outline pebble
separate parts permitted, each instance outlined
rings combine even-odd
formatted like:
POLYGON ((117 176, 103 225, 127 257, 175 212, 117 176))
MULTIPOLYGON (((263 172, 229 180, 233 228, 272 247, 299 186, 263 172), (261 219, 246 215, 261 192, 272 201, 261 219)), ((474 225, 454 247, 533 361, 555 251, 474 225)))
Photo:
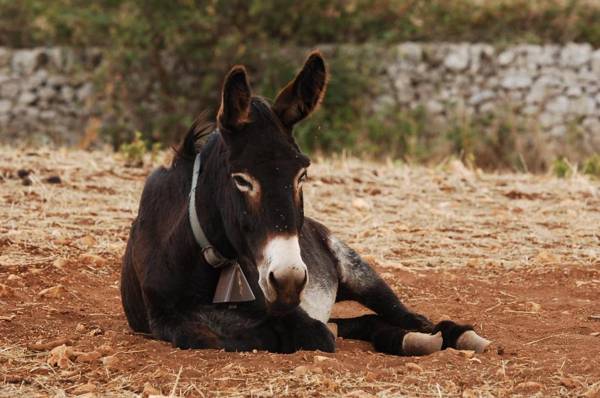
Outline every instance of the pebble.
POLYGON ((94 384, 88 382, 88 383, 80 385, 73 389, 71 392, 74 395, 80 395, 95 392, 97 391, 97 386, 94 384))
POLYGON ((516 385, 514 389, 516 391, 518 391, 524 393, 534 393, 538 391, 543 389, 543 385, 540 383, 532 381, 526 381, 528 382, 523 382, 516 385))
POLYGON ((412 371, 415 371, 420 373, 423 372, 423 368, 417 364, 412 362, 409 362, 405 364, 406 368, 407 368, 412 371))
POLYGON ((64 297, 67 291, 67 290, 64 286, 59 284, 55 286, 44 289, 38 293, 39 298, 40 297, 57 298, 64 297))
POLYGON ((49 176, 51 177, 47 177, 44 181, 49 184, 61 184, 62 182, 61 178, 58 176, 49 176))

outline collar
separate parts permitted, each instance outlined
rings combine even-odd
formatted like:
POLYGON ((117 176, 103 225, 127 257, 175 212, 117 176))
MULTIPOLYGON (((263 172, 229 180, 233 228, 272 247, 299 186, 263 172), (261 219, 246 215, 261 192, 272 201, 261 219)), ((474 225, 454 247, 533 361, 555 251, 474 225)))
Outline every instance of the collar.
POLYGON ((220 268, 229 264, 233 261, 221 255, 210 243, 205 233, 200 224, 196 208, 195 197, 195 193, 197 186, 198 179, 201 167, 201 155, 199 152, 194 160, 192 183, 189 204, 189 218, 194 237, 196 241, 202 250, 203 256, 207 263, 214 268, 220 268))
POLYGON ((197 186, 199 174, 201 170, 201 155, 199 152, 194 160, 192 183, 188 210, 190 223, 195 240, 201 248, 203 257, 208 264, 216 269, 220 269, 220 273, 219 278, 213 299, 213 303, 236 303, 241 302, 254 301, 255 297, 249 284, 239 264, 236 260, 229 259, 221 255, 210 243, 204 231, 201 226, 197 213, 195 199, 195 193, 197 186))
POLYGON ((192 188, 190 192, 190 204, 188 210, 194 238, 202 250, 202 255, 208 264, 214 268, 220 268, 231 263, 232 261, 225 257, 214 248, 210 243, 200 224, 196 210, 196 188, 198 185, 198 178, 200 175, 200 168, 202 165, 202 156, 198 153, 194 162, 194 173, 192 177, 192 188))

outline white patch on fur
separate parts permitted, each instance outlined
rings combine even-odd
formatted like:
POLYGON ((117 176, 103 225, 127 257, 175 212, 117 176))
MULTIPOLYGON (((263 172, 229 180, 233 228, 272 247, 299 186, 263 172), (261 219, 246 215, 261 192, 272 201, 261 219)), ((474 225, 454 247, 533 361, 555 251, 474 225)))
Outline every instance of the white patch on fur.
POLYGON ((309 284, 305 289, 302 298, 300 306, 311 318, 318 320, 326 324, 330 317, 332 308, 335 302, 337 287, 329 290, 315 283, 314 285, 309 284))
POLYGON ((276 301, 277 293, 270 285, 268 275, 273 271, 275 278, 290 277, 299 279, 308 278, 308 274, 306 265, 302 259, 298 237, 298 235, 276 236, 270 239, 263 250, 263 258, 262 263, 258 266, 259 270, 259 285, 265 296, 268 302, 276 301))
POLYGON ((337 268, 341 283, 347 283, 349 275, 351 271, 351 257, 350 259, 347 247, 338 239, 330 235, 328 241, 329 247, 332 252, 337 259, 337 268))

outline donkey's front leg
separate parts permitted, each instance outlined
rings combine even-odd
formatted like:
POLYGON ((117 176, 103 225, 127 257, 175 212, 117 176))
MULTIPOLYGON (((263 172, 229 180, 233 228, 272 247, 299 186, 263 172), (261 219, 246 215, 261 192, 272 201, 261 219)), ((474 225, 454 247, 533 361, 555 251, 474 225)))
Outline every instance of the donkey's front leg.
POLYGON ((470 325, 461 325, 451 321, 442 321, 435 326, 429 319, 406 308, 387 284, 357 253, 342 242, 331 236, 329 243, 330 248, 336 258, 340 282, 337 301, 354 300, 366 306, 377 314, 358 318, 333 320, 338 326, 338 333, 340 337, 353 338, 370 341, 378 351, 400 355, 422 355, 450 347, 453 348, 466 349, 482 352, 490 342, 478 336, 470 325))
POLYGON ((298 307, 289 314, 282 316, 272 318, 270 322, 273 324, 279 335, 281 344, 280 349, 282 353, 291 353, 300 350, 318 350, 326 352, 335 352, 335 337, 324 323, 318 320, 313 319, 302 309, 298 307))

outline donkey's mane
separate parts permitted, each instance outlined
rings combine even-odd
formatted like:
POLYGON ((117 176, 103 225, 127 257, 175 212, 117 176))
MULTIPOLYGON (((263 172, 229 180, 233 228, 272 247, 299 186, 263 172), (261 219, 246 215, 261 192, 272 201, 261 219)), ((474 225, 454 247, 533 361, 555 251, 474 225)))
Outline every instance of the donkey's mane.
MULTIPOLYGON (((200 152, 206 142, 205 138, 216 130, 216 124, 209 120, 209 112, 204 111, 195 119, 188 131, 179 145, 173 148, 175 154, 174 161, 180 159, 193 160, 196 154, 200 152)), ((259 96, 254 96, 251 100, 251 113, 253 121, 260 123, 271 123, 281 125, 281 122, 272 110, 268 100, 259 96)))
POLYGON ((203 139, 212 133, 216 127, 214 122, 209 121, 208 116, 208 112, 204 111, 194 121, 188 131, 179 145, 173 148, 175 153, 174 162, 179 159, 193 160, 196 154, 201 151, 204 141, 203 139))

